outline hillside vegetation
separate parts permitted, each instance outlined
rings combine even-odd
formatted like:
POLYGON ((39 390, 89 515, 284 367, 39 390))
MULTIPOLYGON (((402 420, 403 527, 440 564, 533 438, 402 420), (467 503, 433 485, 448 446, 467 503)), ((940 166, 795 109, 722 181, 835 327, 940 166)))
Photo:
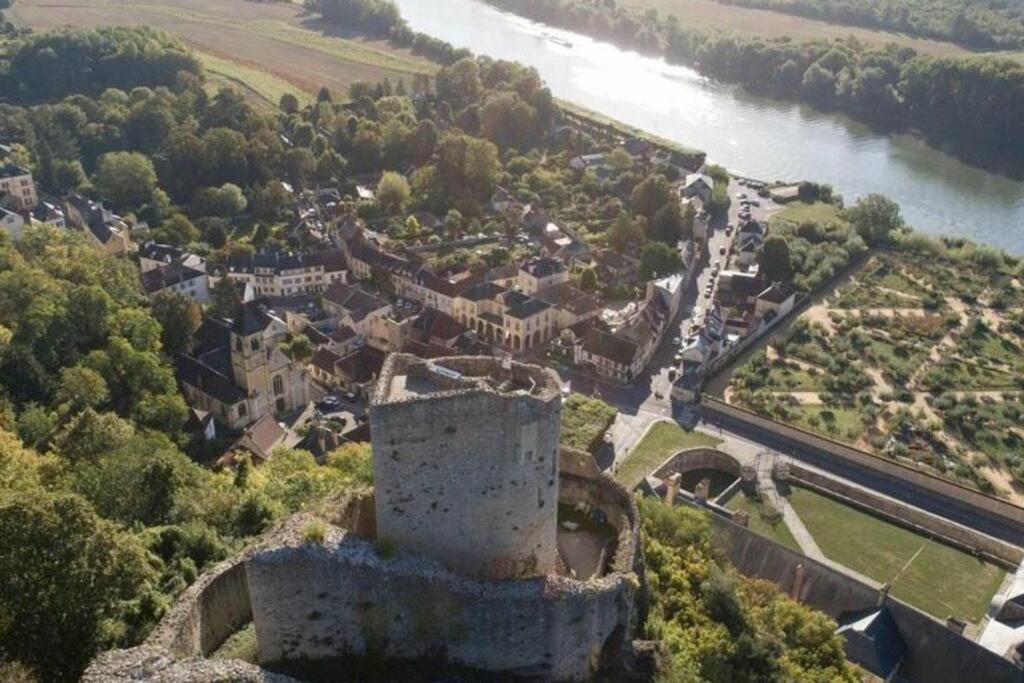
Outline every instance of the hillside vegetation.
POLYGON ((896 31, 911 35, 952 41, 979 49, 1018 49, 1024 45, 1024 3, 1003 0, 717 0, 722 3, 764 9, 849 25, 896 31))

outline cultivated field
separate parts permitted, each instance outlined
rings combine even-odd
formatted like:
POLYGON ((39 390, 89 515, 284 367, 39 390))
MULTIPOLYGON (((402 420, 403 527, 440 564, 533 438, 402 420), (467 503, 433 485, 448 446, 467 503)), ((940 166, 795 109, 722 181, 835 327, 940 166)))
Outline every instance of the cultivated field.
POLYGON ((852 36, 869 45, 881 45, 891 42, 910 47, 922 54, 943 55, 970 54, 967 50, 953 43, 911 37, 901 34, 842 25, 764 10, 721 4, 712 0, 624 0, 623 5, 643 10, 656 9, 663 15, 674 14, 683 26, 710 30, 715 29, 768 38, 788 36, 801 40, 846 38, 852 36))
POLYGON ((160 3, 141 3, 119 0, 96 2, 89 0, 70 0, 57 4, 43 0, 20 0, 7 14, 16 24, 42 30, 67 26, 88 27, 119 25, 147 25, 178 35, 204 59, 215 82, 231 82, 254 95, 275 103, 286 88, 311 94, 324 85, 338 93, 345 93, 352 82, 409 79, 416 73, 431 74, 437 69, 435 65, 406 51, 395 49, 383 41, 373 41, 351 36, 331 35, 316 18, 305 13, 300 5, 284 3, 257 3, 244 0, 166 0, 160 3))

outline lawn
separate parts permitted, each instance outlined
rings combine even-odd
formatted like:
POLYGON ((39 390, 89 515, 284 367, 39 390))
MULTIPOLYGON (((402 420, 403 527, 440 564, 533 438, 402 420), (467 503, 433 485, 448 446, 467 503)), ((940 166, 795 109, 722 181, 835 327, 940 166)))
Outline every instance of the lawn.
POLYGON ((896 343, 871 335, 868 346, 862 351, 862 356, 866 362, 895 377, 909 377, 925 361, 928 350, 912 340, 907 339, 896 343))
POLYGON ((782 361, 772 363, 765 379, 766 386, 774 391, 819 391, 823 389, 824 371, 819 371, 813 375, 809 370, 799 365, 782 361))
POLYGON ((796 201, 785 205, 785 208, 775 215, 772 219, 798 224, 805 222, 824 224, 836 218, 838 211, 834 205, 822 202, 809 203, 800 201, 796 201))
POLYGON ((1002 582, 1005 572, 997 566, 980 561, 970 555, 874 517, 822 495, 797 487, 789 495, 790 503, 827 557, 877 581, 891 584, 893 595, 941 619, 953 614, 977 624, 984 616, 990 601, 1002 582))
POLYGON ((634 488, 649 474, 676 452, 683 449, 703 446, 714 447, 721 443, 720 439, 695 431, 686 431, 675 423, 659 422, 654 424, 641 440, 636 444, 615 472, 615 479, 630 489, 634 488))
POLYGON ((738 492, 728 501, 726 508, 733 511, 746 511, 749 519, 748 528, 753 531, 791 549, 801 552, 802 551, 785 522, 780 516, 778 520, 771 520, 762 515, 762 507, 760 502, 749 497, 742 492, 738 492))
POLYGON ((598 399, 587 397, 574 392, 565 400, 561 416, 561 445, 592 452, 601 445, 603 433, 614 423, 617 412, 614 407, 598 399))
POLYGON ((845 443, 855 444, 865 429, 861 414, 854 408, 819 405, 802 405, 792 408, 795 420, 790 421, 799 426, 845 443))

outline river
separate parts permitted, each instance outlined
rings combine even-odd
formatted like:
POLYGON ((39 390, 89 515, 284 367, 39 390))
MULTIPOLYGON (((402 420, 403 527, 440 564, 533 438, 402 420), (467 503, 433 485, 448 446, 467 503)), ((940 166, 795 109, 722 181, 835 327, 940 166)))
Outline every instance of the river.
POLYGON ((848 202, 873 191, 886 194, 900 203, 906 221, 928 233, 963 236, 1019 254, 1024 253, 1024 183, 977 168, 933 148, 913 135, 881 135, 846 117, 819 112, 807 106, 752 96, 739 88, 710 81, 688 67, 674 65, 574 33, 551 28, 493 8, 476 0, 395 0, 410 27, 480 54, 517 61, 535 67, 557 97, 568 100, 652 133, 706 151, 709 159, 739 174, 766 180, 812 180, 831 184, 848 202))

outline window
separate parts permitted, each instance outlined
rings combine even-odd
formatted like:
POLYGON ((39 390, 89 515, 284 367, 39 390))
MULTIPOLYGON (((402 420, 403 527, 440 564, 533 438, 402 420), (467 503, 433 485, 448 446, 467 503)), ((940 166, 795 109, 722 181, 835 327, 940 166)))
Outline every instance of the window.
POLYGON ((251 349, 251 350, 255 351, 259 349, 260 347, 259 338, 257 337, 253 337, 250 343, 251 349))
POLYGON ((280 395, 284 393, 283 381, 280 375, 273 378, 273 391, 275 395, 280 395))
POLYGON ((245 404, 241 403, 240 405, 239 403, 238 411, 239 417, 245 417, 247 414, 247 409, 245 404))

